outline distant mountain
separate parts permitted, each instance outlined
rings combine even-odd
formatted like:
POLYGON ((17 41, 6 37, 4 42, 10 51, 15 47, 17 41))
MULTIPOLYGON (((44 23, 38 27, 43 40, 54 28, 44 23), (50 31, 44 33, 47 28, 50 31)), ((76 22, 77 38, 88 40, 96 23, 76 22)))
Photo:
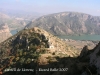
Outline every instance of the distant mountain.
POLYGON ((32 11, 17 10, 15 9, 16 10, 10 9, 0 9, 0 12, 8 15, 11 17, 16 18, 16 17, 23 18, 26 20, 30 20, 29 21, 33 19, 35 19, 43 15, 44 15, 44 14, 32 11))
POLYGON ((0 13, 0 42, 2 42, 7 39, 11 36, 11 32, 15 30, 17 31, 22 29, 26 26, 29 21, 25 20, 22 18, 17 17, 15 18, 9 16, 3 13, 0 13))
POLYGON ((45 30, 50 32, 51 33, 55 35, 67 35, 72 34, 70 35, 89 34, 100 34, 100 17, 96 16, 92 16, 87 14, 75 12, 63 12, 61 13, 57 13, 44 16, 41 17, 35 20, 34 20, 27 25, 27 27, 31 28, 35 26, 45 29, 45 30))
POLYGON ((24 28, 27 24, 28 23, 30 22, 24 19, 25 18, 17 17, 10 17, 9 15, 2 13, 0 13, 0 24, 7 23, 8 26, 10 30, 14 30, 18 29, 19 30, 24 28))
POLYGON ((0 13, 0 24, 4 23, 5 22, 11 18, 7 15, 2 13, 0 13))
POLYGON ((0 42, 2 42, 8 38, 12 36, 11 35, 9 28, 7 24, 1 24, 0 27, 0 42))

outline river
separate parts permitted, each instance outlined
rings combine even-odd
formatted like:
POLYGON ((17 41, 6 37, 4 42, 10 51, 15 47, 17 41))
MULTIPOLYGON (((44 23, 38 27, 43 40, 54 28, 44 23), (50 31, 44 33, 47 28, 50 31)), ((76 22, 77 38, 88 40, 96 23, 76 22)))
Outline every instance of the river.
MULTIPOLYGON (((87 40, 100 41, 100 35, 82 35, 80 36, 76 35, 78 36, 74 35, 63 35, 59 36, 56 36, 63 39, 67 39, 80 40, 87 40)), ((11 33, 13 35, 15 35, 17 32, 17 30, 12 30, 11 33)))
POLYGON ((67 39, 80 40, 91 40, 96 41, 100 41, 100 35, 84 35, 78 36, 74 35, 68 36, 69 35, 65 35, 61 36, 57 36, 60 38, 65 39, 67 39))

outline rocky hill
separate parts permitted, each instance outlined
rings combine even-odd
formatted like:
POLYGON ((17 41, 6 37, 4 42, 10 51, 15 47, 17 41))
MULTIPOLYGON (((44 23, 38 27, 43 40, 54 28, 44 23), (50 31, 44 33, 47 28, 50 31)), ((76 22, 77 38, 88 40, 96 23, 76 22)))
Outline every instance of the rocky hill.
POLYGON ((88 15, 88 14, 81 13, 75 12, 63 12, 61 13, 57 13, 44 16, 41 17, 35 20, 34 20, 27 25, 27 27, 31 28, 35 26, 42 28, 51 33, 55 35, 66 35, 73 34, 71 35, 75 34, 78 35, 76 34, 80 35, 78 34, 100 34, 100 17, 88 15))
POLYGON ((81 51, 77 50, 77 48, 66 43, 60 39, 47 32, 42 29, 35 27, 31 29, 26 28, 23 30, 19 32, 15 35, 11 37, 5 41, 1 43, 0 44, 0 74, 5 75, 42 75, 99 75, 100 73, 100 53, 100 43, 97 44, 96 47, 90 50, 88 47, 89 46, 84 46, 84 47, 81 51))
POLYGON ((0 42, 2 42, 8 38, 12 36, 11 35, 9 28, 7 24, 1 24, 0 27, 0 42))
MULTIPOLYGON (((11 75, 16 74, 14 75, 19 75, 23 74, 23 75, 27 74, 29 75, 33 75, 34 72, 30 71, 32 72, 21 72, 23 71, 17 72, 10 72, 9 73, 8 68, 9 70, 13 68, 19 69, 18 68, 22 69, 23 68, 34 69, 41 67, 43 66, 41 65, 45 65, 45 66, 49 64, 49 63, 58 62, 58 57, 59 58, 70 57, 77 57, 79 55, 80 51, 79 51, 73 46, 69 45, 60 39, 47 32, 42 29, 35 27, 31 29, 29 29, 25 28, 25 29, 19 32, 15 35, 11 37, 5 41, 0 44, 0 71, 1 71, 0 73, 3 73, 5 75, 11 75), (38 64, 38 67, 37 66, 38 64)), ((57 66, 53 66, 54 64, 52 66, 52 67, 56 67, 57 66)), ((56 65, 60 67, 58 64, 59 64, 59 63, 56 65)), ((51 65, 47 66, 50 67, 50 66, 51 65)), ((36 73, 36 70, 35 71, 36 73)))

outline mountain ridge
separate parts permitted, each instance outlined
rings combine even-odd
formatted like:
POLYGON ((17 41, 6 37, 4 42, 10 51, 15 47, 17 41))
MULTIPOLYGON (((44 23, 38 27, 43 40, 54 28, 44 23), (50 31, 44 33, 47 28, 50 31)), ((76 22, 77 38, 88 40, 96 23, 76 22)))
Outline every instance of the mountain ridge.
POLYGON ((61 13, 57 13, 43 16, 35 20, 34 20, 28 24, 26 25, 28 26, 25 26, 30 28, 36 26, 42 28, 51 33, 55 35, 69 35, 73 34, 71 35, 77 34, 75 35, 84 34, 100 34, 100 29, 99 31, 100 25, 100 17, 96 16, 92 16, 87 14, 75 12, 63 12, 61 13))

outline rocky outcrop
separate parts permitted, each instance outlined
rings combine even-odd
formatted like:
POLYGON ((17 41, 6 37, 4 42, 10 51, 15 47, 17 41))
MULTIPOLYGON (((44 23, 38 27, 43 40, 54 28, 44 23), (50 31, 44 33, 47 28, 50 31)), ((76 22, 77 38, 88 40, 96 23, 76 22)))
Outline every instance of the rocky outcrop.
POLYGON ((88 51, 88 46, 84 46, 80 54, 80 58, 81 58, 87 55, 88 51))
POLYGON ((96 68, 97 74, 100 74, 100 41, 99 44, 94 48, 94 52, 90 54, 90 66, 95 66, 96 68))
POLYGON ((11 34, 9 28, 7 24, 1 24, 0 27, 0 42, 2 42, 11 36, 11 34))
POLYGON ((83 62, 84 64, 84 62, 88 64, 83 67, 86 68, 82 71, 85 71, 80 75, 100 75, 100 42, 99 42, 94 49, 90 50, 88 50, 86 46, 85 46, 81 52, 80 57, 81 59, 79 60, 83 60, 80 62, 83 62))

